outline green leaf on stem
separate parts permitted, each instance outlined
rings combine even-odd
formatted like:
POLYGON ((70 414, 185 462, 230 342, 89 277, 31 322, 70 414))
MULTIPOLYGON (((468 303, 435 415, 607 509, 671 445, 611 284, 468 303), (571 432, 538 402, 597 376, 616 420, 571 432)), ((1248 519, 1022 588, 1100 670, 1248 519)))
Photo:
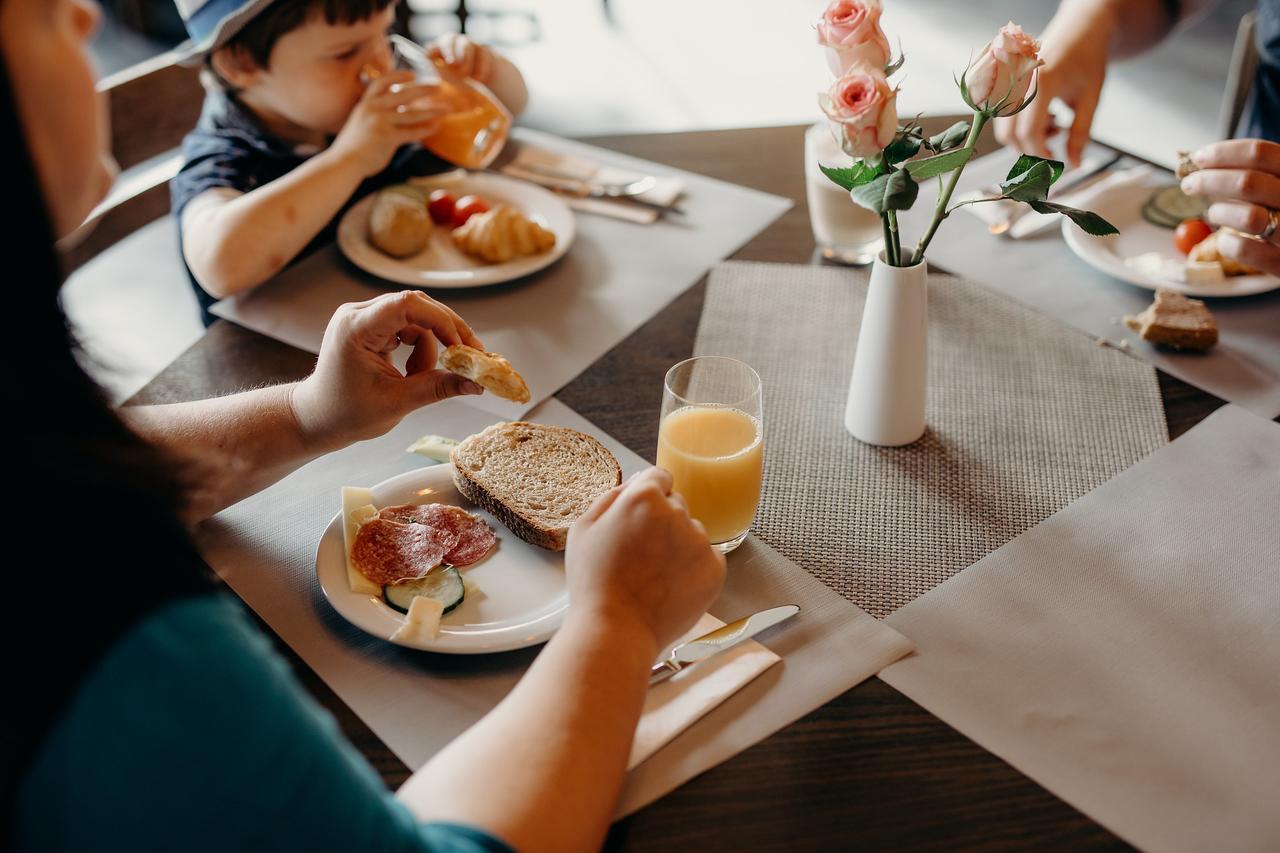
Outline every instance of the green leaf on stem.
POLYGON ((1024 154, 1020 156, 1008 173, 1005 180, 1009 182, 1031 170, 1038 163, 1047 163, 1051 170, 1051 184, 1056 182, 1064 172, 1064 164, 1060 161, 1052 160, 1024 154))
MULTIPOLYGON (((1054 179, 1053 162, 1036 158, 1035 162, 1025 171, 1007 179, 1000 186, 1003 195, 1012 199, 1023 202, 1044 201, 1054 179)), ((1026 155, 1018 160, 1020 164, 1026 155)))
POLYGON ((855 187, 873 181, 879 173, 879 169, 862 162, 857 162, 850 168, 844 169, 819 166, 823 174, 834 183, 846 190, 851 190, 855 187))
POLYGON ((1028 204, 1036 211, 1042 214, 1059 213, 1068 217, 1082 230, 1091 235, 1102 236, 1119 233, 1117 228, 1098 214, 1046 201, 1033 201, 1028 204))
POLYGON ((899 170, 878 177, 868 183, 855 187, 851 192, 851 198, 859 205, 881 215, 887 210, 905 210, 910 208, 914 203, 918 194, 918 185, 905 170, 899 170))
POLYGON ((960 121, 938 134, 929 138, 927 145, 935 151, 943 152, 961 145, 967 137, 970 127, 970 123, 966 121, 960 121))
POLYGON ((896 164, 911 158, 920 150, 921 141, 917 138, 904 134, 899 134, 884 150, 884 160, 890 164, 896 164))
POLYGON ((903 168, 907 170, 915 180, 922 180, 934 177, 951 171, 964 165, 972 156, 972 149, 966 148, 952 151, 934 156, 912 161, 905 164, 903 168))

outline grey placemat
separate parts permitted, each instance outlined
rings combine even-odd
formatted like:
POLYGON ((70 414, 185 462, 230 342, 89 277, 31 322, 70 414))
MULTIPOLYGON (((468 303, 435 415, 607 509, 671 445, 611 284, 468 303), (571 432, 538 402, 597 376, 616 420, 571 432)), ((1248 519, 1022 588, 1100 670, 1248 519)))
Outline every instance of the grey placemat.
POLYGON ((1161 397, 1153 368, 989 290, 957 278, 934 274, 929 283, 929 395, 926 437, 906 448, 878 448, 856 441, 843 428, 843 415, 868 273, 828 267, 729 262, 712 270, 695 353, 734 356, 756 367, 764 380, 765 474, 762 501, 754 533, 872 615, 885 616, 1033 526, 1167 442, 1161 397))
MULTIPOLYGON (((932 264, 985 285, 1055 319, 1117 345, 1127 345, 1129 354, 1229 402, 1234 402, 1270 419, 1280 414, 1280 290, 1254 296, 1207 299, 1220 331, 1220 341, 1207 355, 1154 348, 1125 327, 1120 318, 1139 313, 1152 302, 1152 292, 1115 279, 1091 267, 1071 251, 1057 228, 1019 241, 993 237, 978 217, 959 213, 948 218, 929 247, 928 256, 932 264)), ((974 161, 963 172, 956 193, 1000 182, 1014 161, 1014 155, 1005 150, 974 161)), ((912 245, 927 226, 936 196, 929 181, 924 183, 917 203, 898 218, 906 242, 912 245)), ((1092 153, 1106 153, 1106 149, 1094 147, 1092 153)))

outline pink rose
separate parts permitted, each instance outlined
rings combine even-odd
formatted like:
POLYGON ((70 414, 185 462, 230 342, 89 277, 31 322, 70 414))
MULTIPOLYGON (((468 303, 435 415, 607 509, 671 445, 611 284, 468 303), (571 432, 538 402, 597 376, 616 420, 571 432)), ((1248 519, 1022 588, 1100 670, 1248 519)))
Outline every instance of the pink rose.
POLYGON ((877 68, 882 68, 889 63, 891 52, 890 45, 879 23, 882 12, 880 0, 831 0, 817 28, 819 43, 824 46, 831 72, 839 77, 852 65, 860 61, 877 68))
POLYGON ((864 63, 855 63, 837 79, 821 101, 823 111, 833 123, 833 128, 845 152, 853 157, 868 157, 879 153, 892 141, 897 131, 896 90, 890 88, 888 81, 881 68, 864 63))
POLYGON ((1019 26, 1011 22, 1002 28, 966 71, 965 80, 971 104, 977 109, 994 109, 1000 104, 999 114, 1011 114, 1020 107, 1032 83, 1036 69, 1044 62, 1038 57, 1039 42, 1023 32, 1019 26))

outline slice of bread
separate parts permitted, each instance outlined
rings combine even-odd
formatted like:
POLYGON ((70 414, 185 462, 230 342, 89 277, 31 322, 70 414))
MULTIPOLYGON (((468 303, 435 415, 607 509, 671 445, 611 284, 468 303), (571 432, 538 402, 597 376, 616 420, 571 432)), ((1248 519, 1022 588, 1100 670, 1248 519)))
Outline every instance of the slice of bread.
POLYGON ((565 549, 569 527, 603 494, 621 483, 621 468, 615 457, 595 438, 575 430, 525 422, 498 423, 462 441, 451 453, 455 485, 465 497, 492 514, 522 540, 547 550, 565 549))
POLYGON ((1214 319, 1203 301, 1192 299, 1170 290, 1162 289, 1156 291, 1154 303, 1137 316, 1126 316, 1123 321, 1131 329, 1139 333, 1140 337, 1154 344, 1175 349, 1203 351, 1213 346, 1218 341, 1218 330, 1214 319))
POLYGON ((515 402, 526 403, 530 401, 530 392, 523 378, 512 366, 506 358, 496 353, 486 353, 466 345, 453 345, 448 347, 440 357, 439 362, 445 369, 474 381, 482 387, 501 397, 515 402))

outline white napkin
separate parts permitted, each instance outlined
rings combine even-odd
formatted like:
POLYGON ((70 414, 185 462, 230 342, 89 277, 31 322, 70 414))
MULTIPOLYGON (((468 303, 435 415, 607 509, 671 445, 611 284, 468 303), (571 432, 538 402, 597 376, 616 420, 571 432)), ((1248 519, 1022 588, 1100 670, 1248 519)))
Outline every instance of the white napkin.
MULTIPOLYGON (((692 665, 649 690, 633 742, 627 770, 636 767, 717 706, 780 660, 779 656, 754 640, 748 640, 692 665)), ((712 631, 726 624, 708 614, 704 614, 691 630, 673 646, 712 631)), ((660 660, 670 653, 667 649, 660 660)))
MULTIPOLYGON (((1019 202, 996 201, 967 205, 961 208, 990 226, 1005 221, 1011 214, 1020 216, 1009 229, 1007 236, 1013 239, 1020 239, 1060 226, 1063 217, 1055 214, 1038 214, 1019 202)), ((1051 191, 1049 201, 1081 209, 1089 209, 1094 199, 1118 186, 1149 180, 1157 171, 1147 164, 1115 172, 1077 189, 1056 195, 1051 191)), ((1074 173, 1095 167, 1105 160, 1099 155, 1085 160, 1078 169, 1065 171, 1059 182, 1069 180, 1074 173)), ((966 201, 987 196, 981 189, 959 195, 954 201, 966 201)))
POLYGON ((1187 433, 888 618, 887 622, 915 640, 917 653, 881 671, 883 680, 1140 849, 1168 851, 1280 850, 1280 526, 1280 426, 1228 405, 1187 433))
MULTIPOLYGON (((501 168, 502 173, 551 188, 572 190, 584 183, 622 183, 641 179, 644 175, 595 162, 586 158, 556 151, 522 142, 515 159, 501 168)), ((658 221, 660 210, 620 200, 576 197, 570 195, 566 198, 571 208, 579 211, 609 216, 640 224, 648 224, 658 221)), ((658 176, 655 187, 635 197, 652 204, 667 206, 674 204, 684 191, 685 183, 681 178, 658 176)))

